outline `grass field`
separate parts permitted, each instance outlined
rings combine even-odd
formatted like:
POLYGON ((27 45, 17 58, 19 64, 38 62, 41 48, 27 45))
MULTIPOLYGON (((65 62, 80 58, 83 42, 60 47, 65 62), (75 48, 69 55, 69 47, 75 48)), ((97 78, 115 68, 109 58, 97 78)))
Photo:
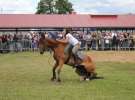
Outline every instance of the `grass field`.
POLYGON ((104 79, 92 80, 93 81, 84 82, 80 82, 78 76, 70 66, 65 65, 63 69, 61 74, 62 82, 60 83, 54 83, 50 81, 50 79, 52 75, 51 69, 54 61, 49 53, 44 54, 43 56, 37 53, 34 53, 27 52, 23 53, 19 53, 3 54, 5 55, 0 54, 0 100, 135 100, 135 59, 135 52, 114 52, 100 52, 86 52, 86 53, 91 55, 94 60, 97 67, 97 71, 98 75, 104 77, 104 79), (129 60, 124 60, 126 59, 125 56, 129 60))

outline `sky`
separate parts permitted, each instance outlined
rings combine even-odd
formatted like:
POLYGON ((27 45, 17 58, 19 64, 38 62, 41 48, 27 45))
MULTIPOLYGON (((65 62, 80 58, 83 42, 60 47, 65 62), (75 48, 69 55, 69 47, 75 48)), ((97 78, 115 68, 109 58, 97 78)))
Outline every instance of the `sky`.
MULTIPOLYGON (((121 14, 134 13, 135 15, 135 0, 69 0, 73 5, 74 10, 79 14, 121 14)), ((0 14, 32 14, 36 12, 37 5, 40 0, 0 0, 0 14)))

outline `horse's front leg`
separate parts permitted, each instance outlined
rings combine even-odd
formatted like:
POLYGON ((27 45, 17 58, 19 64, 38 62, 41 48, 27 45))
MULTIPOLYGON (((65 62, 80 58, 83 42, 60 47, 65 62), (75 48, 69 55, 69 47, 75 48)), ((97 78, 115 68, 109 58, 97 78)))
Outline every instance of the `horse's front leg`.
POLYGON ((63 59, 62 58, 59 62, 57 70, 57 74, 58 76, 57 81, 60 82, 61 82, 60 75, 60 73, 64 63, 63 59))
POLYGON ((53 78, 52 76, 51 81, 57 80, 56 79, 56 72, 55 71, 58 66, 58 62, 57 61, 53 67, 52 71, 53 73, 53 78))

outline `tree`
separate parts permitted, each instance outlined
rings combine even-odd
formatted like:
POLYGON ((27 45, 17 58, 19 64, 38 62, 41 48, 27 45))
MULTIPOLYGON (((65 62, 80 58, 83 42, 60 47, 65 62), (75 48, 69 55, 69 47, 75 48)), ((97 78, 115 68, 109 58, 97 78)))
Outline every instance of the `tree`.
POLYGON ((61 14, 72 13, 73 10, 72 5, 69 1, 68 3, 68 0, 57 0, 56 3, 56 9, 58 10, 58 14, 61 14))
POLYGON ((37 10, 36 14, 62 14, 71 13, 73 11, 72 4, 73 3, 71 3, 67 0, 40 0, 40 2, 38 4, 37 10))
POLYGON ((38 2, 37 12, 35 13, 39 14, 44 13, 50 14, 53 13, 53 9, 51 8, 53 8, 52 1, 54 0, 40 0, 39 4, 38 2))

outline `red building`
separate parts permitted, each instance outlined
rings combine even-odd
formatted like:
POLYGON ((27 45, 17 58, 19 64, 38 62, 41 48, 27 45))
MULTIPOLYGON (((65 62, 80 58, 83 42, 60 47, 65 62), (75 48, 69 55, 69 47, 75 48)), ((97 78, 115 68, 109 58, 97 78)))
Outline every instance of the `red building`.
POLYGON ((25 14, 1 14, 0 17, 0 31, 5 31, 23 30, 21 31, 26 30, 35 29, 40 30, 59 29, 65 28, 69 27, 74 29, 77 30, 83 30, 88 31, 92 30, 101 31, 133 31, 131 32, 135 31, 135 15, 131 14, 127 15, 90 15, 86 14, 84 15, 78 14, 60 15, 43 15, 25 14))

